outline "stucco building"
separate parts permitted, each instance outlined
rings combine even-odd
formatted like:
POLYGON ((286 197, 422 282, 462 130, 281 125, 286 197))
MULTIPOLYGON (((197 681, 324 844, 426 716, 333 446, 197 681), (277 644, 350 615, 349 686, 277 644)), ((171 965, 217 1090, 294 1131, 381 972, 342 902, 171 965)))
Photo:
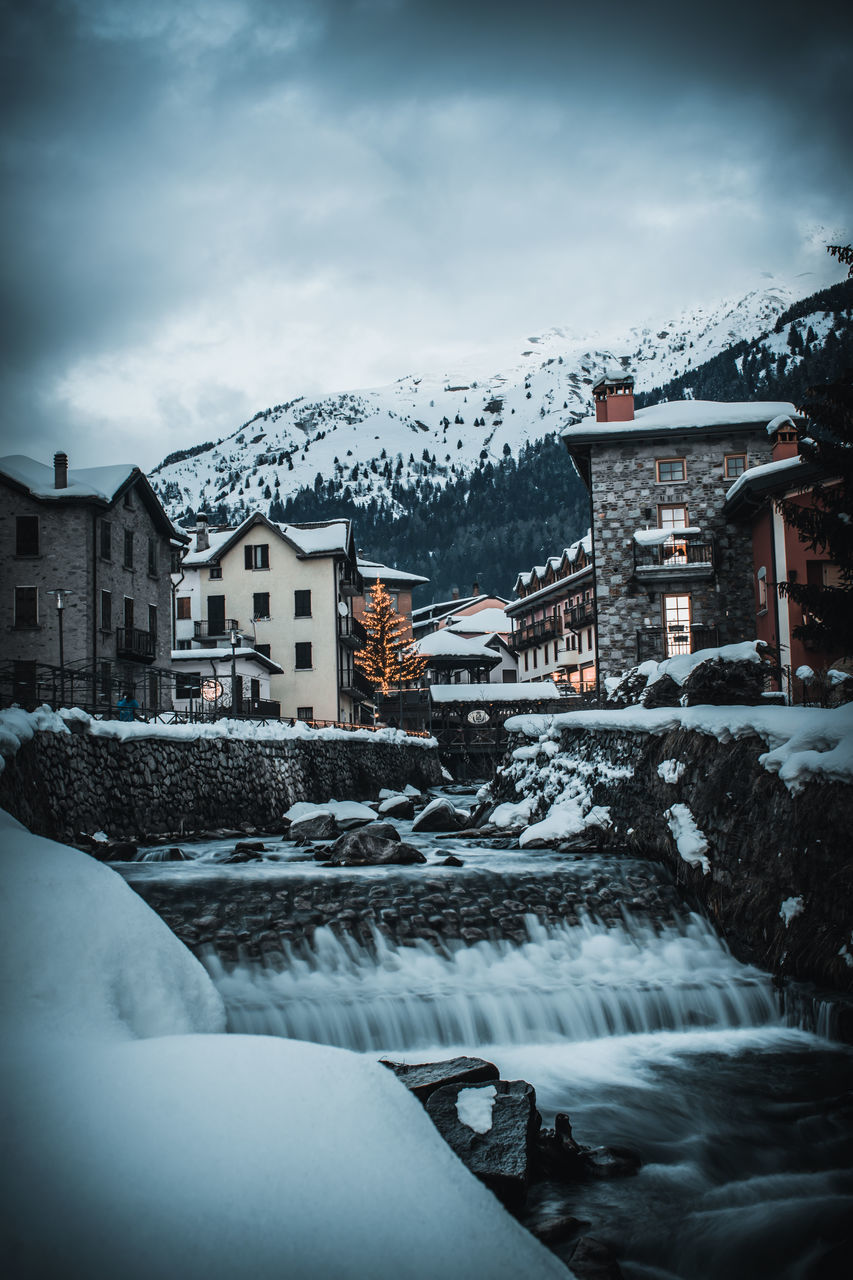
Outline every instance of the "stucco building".
POLYGON ((518 658, 518 678, 521 682, 551 680, 575 692, 588 692, 596 687, 596 628, 591 533, 588 534, 546 562, 518 575, 515 586, 517 599, 506 606, 506 613, 513 623, 511 642, 518 658))
POLYGON ((678 400, 634 412, 633 379, 622 370, 612 370, 595 385, 596 419, 577 422, 564 430, 563 439, 575 465, 590 492, 599 678, 615 675, 644 661, 756 636, 750 530, 729 520, 725 510, 727 492, 744 471, 772 460, 768 424, 781 415, 795 415, 794 405, 779 402, 729 403, 678 400))

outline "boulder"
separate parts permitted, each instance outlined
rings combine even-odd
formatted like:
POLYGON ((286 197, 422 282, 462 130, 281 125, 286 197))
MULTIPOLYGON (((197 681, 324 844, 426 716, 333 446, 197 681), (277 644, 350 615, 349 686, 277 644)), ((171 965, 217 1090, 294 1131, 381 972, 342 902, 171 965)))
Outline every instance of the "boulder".
POLYGON ((584 1236, 578 1242, 570 1256, 570 1266, 573 1273, 579 1280, 622 1280, 623 1273, 610 1247, 592 1237, 584 1236))
POLYGON ((629 1148, 601 1146, 582 1150, 582 1162, 590 1177, 602 1180, 635 1175, 641 1167, 641 1158, 637 1152, 629 1148))
POLYGON ((535 1106, 535 1090, 527 1082, 498 1080, 492 1083, 445 1086, 435 1091, 427 1101, 427 1111, 441 1134, 471 1172, 487 1185, 507 1207, 514 1210, 522 1206, 526 1197, 535 1139, 541 1120, 535 1106), (481 1132, 461 1120, 457 1108, 460 1092, 494 1090, 489 1129, 481 1132))
POLYGON ((438 797, 429 803, 416 818, 412 828, 413 832, 454 832, 467 825, 470 817, 467 811, 456 808, 450 800, 444 797, 438 797))
POLYGON ((463 861, 454 855, 450 855, 442 860, 441 865, 445 866, 460 867, 464 865, 463 861))
POLYGON ((317 812, 291 822, 287 838, 296 842, 312 840, 335 840, 340 834, 340 829, 335 818, 330 812, 324 811, 317 812))
POLYGON ((378 810, 379 815, 385 817, 392 817, 402 820, 411 820, 414 816, 414 803, 411 797, 402 794, 390 797, 380 803, 378 810))
POLYGON ((388 865, 410 865, 427 862, 425 856, 412 845, 400 840, 399 833, 388 824, 376 823, 342 834, 326 853, 330 865, 347 866, 388 865), (393 837, 387 834, 388 829, 393 831, 393 837))
POLYGON ((401 1063, 383 1059, 382 1064, 391 1070, 421 1102, 425 1103, 430 1096, 440 1088, 449 1086, 482 1083, 499 1080, 499 1071, 495 1065, 483 1059, 463 1056, 448 1060, 418 1064, 401 1063))

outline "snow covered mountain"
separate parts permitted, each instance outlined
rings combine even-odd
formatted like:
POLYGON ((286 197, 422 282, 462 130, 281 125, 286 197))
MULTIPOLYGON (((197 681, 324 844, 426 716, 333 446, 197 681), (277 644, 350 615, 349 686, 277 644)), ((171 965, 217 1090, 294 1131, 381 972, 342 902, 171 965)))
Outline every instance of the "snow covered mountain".
POLYGON ((151 479, 174 519, 204 509, 219 523, 238 521, 251 511, 275 512, 277 502, 306 487, 331 498, 348 493, 359 506, 374 499, 393 506, 392 486, 413 487, 428 475, 434 484, 443 484, 478 467, 483 460, 497 461, 592 409, 591 387, 603 370, 618 360, 634 372, 637 391, 648 391, 692 369, 736 343, 771 331, 778 317, 795 299, 790 286, 775 284, 717 306, 686 312, 668 323, 630 329, 621 335, 579 337, 559 328, 525 339, 511 363, 499 372, 485 372, 464 362, 438 376, 408 375, 383 388, 333 394, 311 401, 300 398, 264 410, 228 437, 168 456, 152 473, 151 479))

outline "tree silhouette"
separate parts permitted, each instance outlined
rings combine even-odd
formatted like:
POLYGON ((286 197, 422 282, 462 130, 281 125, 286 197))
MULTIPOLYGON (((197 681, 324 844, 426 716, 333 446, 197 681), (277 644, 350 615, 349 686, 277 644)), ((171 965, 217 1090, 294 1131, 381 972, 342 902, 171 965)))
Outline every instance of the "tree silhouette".
POLYGON ((380 580, 371 589, 369 603, 363 617, 368 639, 354 657, 355 665, 363 672, 375 691, 387 696, 391 684, 399 685, 418 679, 424 672, 428 661, 416 653, 406 633, 406 622, 403 616, 394 610, 387 590, 380 580))

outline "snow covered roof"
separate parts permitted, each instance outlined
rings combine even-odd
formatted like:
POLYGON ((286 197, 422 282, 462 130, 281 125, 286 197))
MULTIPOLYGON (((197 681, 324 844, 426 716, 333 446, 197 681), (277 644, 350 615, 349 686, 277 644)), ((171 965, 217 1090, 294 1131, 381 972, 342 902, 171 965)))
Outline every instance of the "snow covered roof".
POLYGON ((430 581, 426 577, 377 562, 358 557, 358 567, 363 579, 367 582, 373 583, 380 580, 387 586, 408 584, 415 585, 430 581))
POLYGON ((726 496, 727 505, 738 493, 755 486, 757 481, 784 479, 788 478, 787 473, 797 472, 804 464, 799 454, 749 468, 744 471, 730 488, 726 496))
MULTIPOLYGON (((590 529, 586 534, 566 548, 558 555, 549 557, 546 565, 534 566, 532 570, 519 572, 514 589, 517 595, 520 588, 528 588, 535 577, 541 580, 546 574, 549 567, 558 572, 576 561, 582 551, 589 559, 592 555, 592 536, 590 529)), ((558 584, 550 583, 525 597, 525 600, 535 599, 542 593, 552 593, 558 584)), ((575 574, 569 573, 562 581, 568 581, 575 574)), ((518 603, 514 600, 513 605, 518 603)))
POLYGON ((561 696, 553 680, 545 680, 541 682, 517 682, 501 684, 483 683, 475 683, 464 685, 434 685, 430 687, 430 698, 435 703, 472 702, 503 702, 508 703, 553 701, 561 696))
POLYGON ((783 413, 774 418, 768 423, 766 428, 768 435, 774 435, 780 428, 787 427, 796 430, 796 424, 789 414, 783 413))
POLYGON ((781 416, 797 418, 793 403, 768 401, 724 402, 697 400, 678 400, 637 410, 633 420, 615 423, 595 423, 591 418, 565 428, 561 434, 568 445, 587 443, 628 436, 645 436, 659 432, 672 432, 723 427, 754 427, 767 424, 781 416))
POLYGON ((504 610, 494 607, 490 607, 473 613, 457 616, 447 623, 446 629, 458 632, 470 632, 481 635, 496 633, 508 633, 511 629, 511 623, 504 610))
MULTIPOLYGON (((220 662, 231 664, 232 651, 230 647, 224 648, 198 648, 187 650, 171 650, 171 659, 173 663, 192 662, 220 662)), ((251 663, 255 663, 272 674, 283 674, 283 668, 265 655, 250 647, 243 646, 235 649, 234 654, 235 659, 243 659, 251 663)))
POLYGON ((673 539, 698 536, 701 532, 700 528, 691 526, 680 528, 644 528, 636 530, 632 536, 637 545, 650 546, 663 544, 673 539))
POLYGON ((73 498, 80 500, 95 499, 111 504, 119 490, 136 474, 141 474, 134 464, 121 464, 92 468, 68 470, 68 484, 62 488, 56 488, 54 466, 45 464, 23 455, 11 455, 0 459, 0 473, 28 489, 32 496, 41 500, 59 500, 73 498))
POLYGON ((415 642, 414 648, 423 656, 442 658, 457 658, 463 661, 480 660, 484 662, 496 663, 499 659, 495 651, 477 639, 471 639, 457 634, 448 628, 445 628, 430 634, 415 642))
POLYGON ((183 565, 189 568, 200 567, 217 562, 230 547, 237 544, 253 526, 260 524, 290 542, 300 556, 349 555, 352 537, 350 521, 346 519, 304 524, 278 524, 255 512, 234 528, 209 533, 210 546, 203 550, 193 550, 184 558, 183 565))

